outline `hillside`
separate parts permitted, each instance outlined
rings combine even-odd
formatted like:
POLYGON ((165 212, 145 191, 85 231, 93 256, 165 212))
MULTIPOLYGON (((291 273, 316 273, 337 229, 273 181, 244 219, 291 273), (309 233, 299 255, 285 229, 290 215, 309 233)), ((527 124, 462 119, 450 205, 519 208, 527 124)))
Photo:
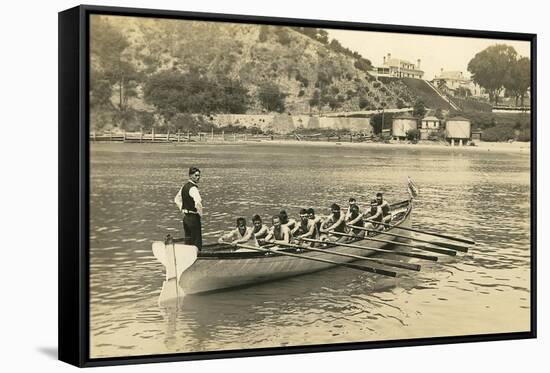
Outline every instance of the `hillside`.
POLYGON ((258 114, 273 111, 303 114, 411 106, 413 97, 392 83, 387 86, 371 77, 367 72, 371 62, 361 56, 344 48, 336 41, 328 42, 322 30, 241 24, 135 18, 114 22, 108 17, 98 17, 92 20, 91 56, 92 76, 92 107, 113 107, 115 112, 110 118, 92 113, 93 126, 104 126, 109 119, 115 126, 126 126, 134 120, 130 111, 154 113, 159 107, 159 101, 171 93, 159 92, 169 82, 171 91, 185 99, 196 101, 184 107, 163 107, 162 116, 169 120, 177 111, 210 114, 230 112, 237 113, 258 114), (221 106, 217 104, 236 92, 243 95, 242 101, 234 105, 221 106), (200 106, 201 100, 208 100, 214 93, 219 95, 216 102, 200 106), (179 87, 176 83, 178 76, 184 76, 179 87), (111 89, 111 96, 106 99, 108 85, 111 89), (211 85, 210 92, 200 88, 211 85), (159 84, 151 88, 152 80, 159 84))

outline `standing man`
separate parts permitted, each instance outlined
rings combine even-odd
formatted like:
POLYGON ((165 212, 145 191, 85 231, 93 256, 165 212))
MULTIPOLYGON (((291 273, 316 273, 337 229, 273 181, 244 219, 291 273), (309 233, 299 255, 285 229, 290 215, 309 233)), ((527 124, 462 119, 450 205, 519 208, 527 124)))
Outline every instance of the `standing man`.
POLYGON ((183 215, 183 226, 185 243, 196 246, 200 252, 202 248, 201 218, 203 211, 202 200, 198 189, 198 185, 201 175, 200 170, 196 167, 189 167, 189 180, 185 183, 177 194, 174 201, 182 213, 183 215))

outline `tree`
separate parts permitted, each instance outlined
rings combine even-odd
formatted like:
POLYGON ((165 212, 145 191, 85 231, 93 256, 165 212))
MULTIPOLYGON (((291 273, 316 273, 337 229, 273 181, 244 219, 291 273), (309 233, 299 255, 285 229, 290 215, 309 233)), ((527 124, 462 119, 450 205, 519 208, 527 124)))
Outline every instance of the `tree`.
POLYGON ((501 93, 504 86, 510 78, 512 67, 516 60, 517 53, 513 47, 502 44, 495 44, 476 54, 472 60, 468 63, 468 70, 472 75, 473 82, 486 89, 489 94, 491 100, 498 104, 498 98, 501 93))
POLYGON ((315 89, 313 93, 313 95, 309 101, 310 108, 311 107, 319 107, 319 111, 320 109, 320 91, 317 89, 315 89))
POLYGON ((239 81, 228 79, 210 80, 196 72, 182 73, 175 71, 164 71, 151 76, 144 85, 144 98, 146 102, 155 106, 159 114, 169 121, 178 113, 206 114, 215 113, 245 113, 249 102, 248 92, 239 81))
POLYGON ((265 83, 260 86, 258 93, 258 97, 262 105, 266 110, 271 112, 274 111, 281 113, 285 111, 285 100, 286 94, 280 91, 279 87, 273 83, 265 83))
POLYGON ((531 81, 531 68, 530 59, 526 57, 521 57, 512 64, 511 68, 510 75, 507 80, 504 84, 505 89, 511 96, 515 98, 515 101, 516 107, 520 98, 522 107, 524 104, 524 99, 526 94, 530 87, 531 81))
POLYGON ((92 110, 115 110, 114 116, 119 127, 123 128, 125 124, 132 116, 129 109, 129 99, 137 96, 137 87, 140 79, 140 75, 133 63, 129 49, 130 43, 123 34, 105 19, 99 16, 91 17, 91 29, 94 30, 90 34, 91 69, 90 80, 91 90, 90 94, 92 110), (112 96, 116 96, 116 105, 112 104, 112 96))
POLYGON ((425 113, 426 115, 426 110, 424 102, 420 99, 417 99, 414 105, 413 114, 413 116, 418 117, 424 117, 425 113))

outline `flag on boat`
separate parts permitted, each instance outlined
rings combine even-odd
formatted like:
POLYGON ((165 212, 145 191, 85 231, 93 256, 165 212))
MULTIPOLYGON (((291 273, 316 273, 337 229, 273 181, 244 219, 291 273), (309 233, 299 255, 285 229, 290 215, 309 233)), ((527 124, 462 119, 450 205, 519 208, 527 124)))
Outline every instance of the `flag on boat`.
POLYGON ((407 177, 407 184, 408 182, 407 188, 409 195, 410 193, 411 198, 413 198, 417 197, 418 193, 418 189, 417 187, 410 177, 407 177))

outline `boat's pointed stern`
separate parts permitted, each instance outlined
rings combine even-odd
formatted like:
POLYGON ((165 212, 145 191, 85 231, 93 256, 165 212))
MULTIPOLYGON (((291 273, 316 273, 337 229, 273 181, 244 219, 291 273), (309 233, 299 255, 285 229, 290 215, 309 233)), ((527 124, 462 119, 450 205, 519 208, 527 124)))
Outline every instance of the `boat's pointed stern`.
POLYGON ((165 266, 166 274, 166 278, 163 284, 159 300, 159 304, 161 304, 175 300, 185 295, 184 291, 179 285, 179 279, 184 271, 194 264, 197 258, 198 250, 196 246, 175 243, 170 240, 165 241, 155 241, 152 245, 152 250, 155 257, 165 266))

